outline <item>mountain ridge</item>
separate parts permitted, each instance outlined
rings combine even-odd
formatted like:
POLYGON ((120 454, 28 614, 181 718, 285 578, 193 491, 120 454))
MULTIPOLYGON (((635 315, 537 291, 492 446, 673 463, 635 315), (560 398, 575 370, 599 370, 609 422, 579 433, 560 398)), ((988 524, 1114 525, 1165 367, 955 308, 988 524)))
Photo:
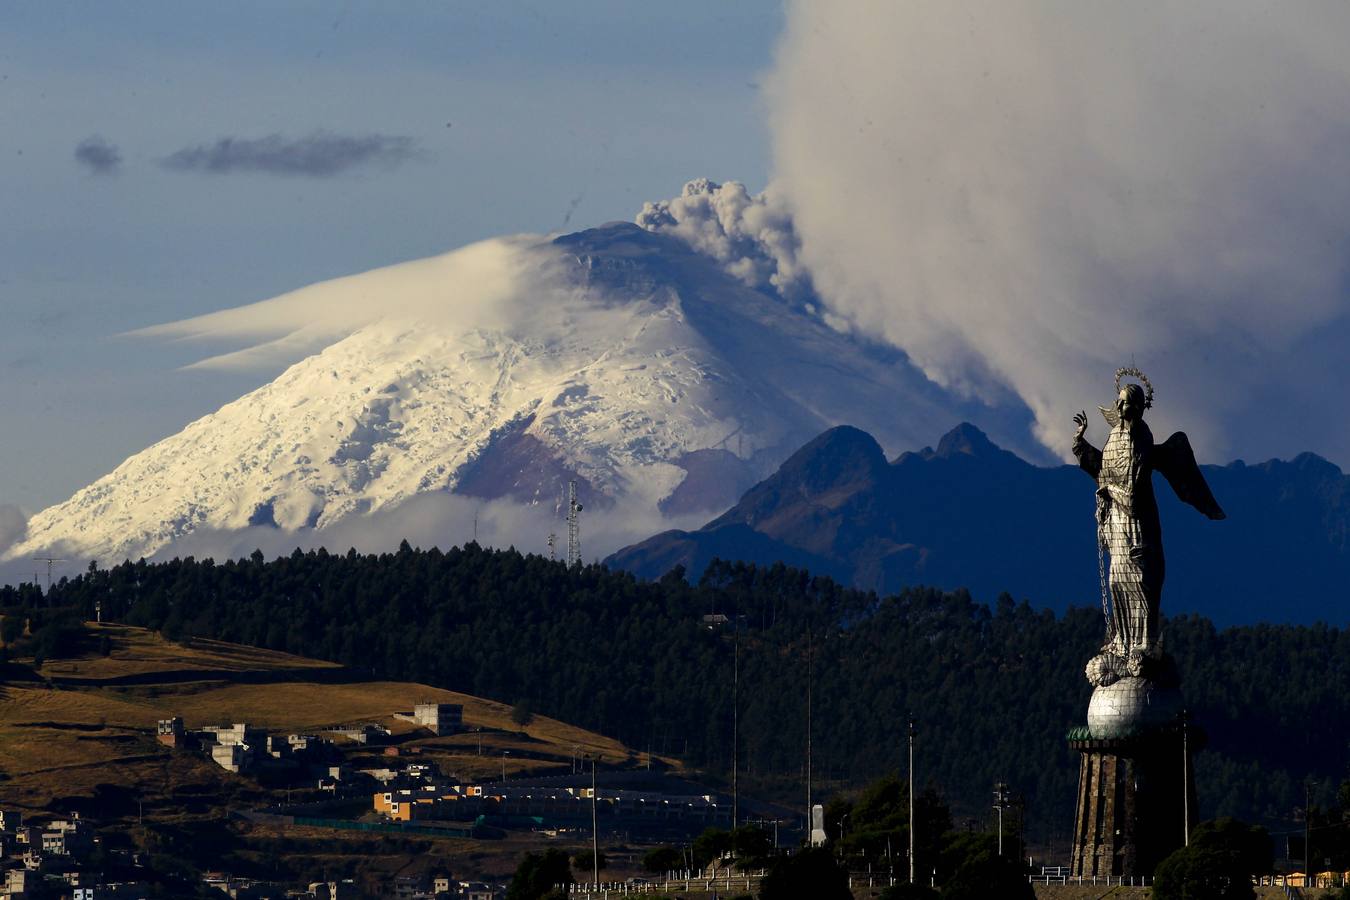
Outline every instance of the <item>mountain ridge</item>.
MULTIPOLYGON (((999 447, 967 421, 946 433, 936 447, 900 453, 890 464, 879 464, 880 446, 862 430, 836 427, 814 438, 731 508, 694 531, 668 530, 616 552, 605 562, 644 577, 658 577, 678 564, 694 579, 714 557, 769 565, 782 561, 857 587, 888 593, 916 584, 969 589, 987 603, 1004 591, 1058 609, 1099 603, 1092 481, 1073 465, 1038 467, 999 447)), ((1200 467, 1231 519, 1212 524, 1181 504, 1164 484, 1157 487, 1169 562, 1163 607, 1169 615, 1195 611, 1220 622, 1344 620, 1346 610, 1336 605, 1350 571, 1350 479, 1332 463, 1310 452, 1291 459, 1200 467)))

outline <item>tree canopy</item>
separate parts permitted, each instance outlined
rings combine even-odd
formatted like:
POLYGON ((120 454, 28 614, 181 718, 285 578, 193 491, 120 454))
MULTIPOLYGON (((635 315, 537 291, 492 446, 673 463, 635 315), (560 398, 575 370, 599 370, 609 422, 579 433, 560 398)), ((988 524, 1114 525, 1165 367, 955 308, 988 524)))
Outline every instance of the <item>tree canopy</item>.
MULTIPOLYGON (((49 598, 33 585, 0 588, 1 631, 49 656, 72 652, 80 637, 68 627, 101 603, 104 619, 155 628, 170 638, 210 637, 331 660, 379 678, 428 683, 479 695, 605 733, 638 749, 676 757, 715 776, 732 768, 732 669, 739 658, 741 789, 780 799, 799 796, 806 734, 805 700, 809 658, 814 702, 814 765, 821 798, 904 767, 907 716, 916 716, 919 784, 940 784, 954 809, 985 816, 993 783, 1006 780, 1025 797, 1027 827, 1041 837, 1071 819, 1078 760, 1063 740, 1067 727, 1082 723, 1090 690, 1081 670, 1102 639, 1100 610, 1075 609, 1060 617, 1005 596, 988 606, 963 593, 914 588, 882 598, 795 569, 714 561, 695 585, 673 575, 651 583, 597 565, 572 567, 540 557, 476 546, 419 552, 405 543, 398 552, 372 555, 311 550, 268 561, 260 554, 225 563, 189 558, 159 563, 129 562, 59 581, 49 598)), ((1309 774, 1332 786, 1343 776, 1345 741, 1341 728, 1350 694, 1350 632, 1330 627, 1258 626, 1217 630, 1205 619, 1184 616, 1165 623, 1164 641, 1178 663, 1192 717, 1210 736, 1195 765, 1201 802, 1207 810, 1257 821, 1281 820, 1303 802, 1301 783, 1309 774)), ((850 847, 872 855, 904 828, 882 796, 860 803, 848 822, 850 847)))

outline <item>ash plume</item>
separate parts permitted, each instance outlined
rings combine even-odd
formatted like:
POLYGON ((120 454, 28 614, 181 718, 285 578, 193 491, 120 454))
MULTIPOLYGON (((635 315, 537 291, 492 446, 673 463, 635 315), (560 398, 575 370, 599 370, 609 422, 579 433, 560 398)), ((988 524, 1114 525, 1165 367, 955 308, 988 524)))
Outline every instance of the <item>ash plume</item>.
POLYGON ((1350 460, 1350 420, 1324 412, 1326 394, 1347 376, 1350 181, 1343 170, 1350 139, 1350 7, 1327 3, 1291 9, 1252 0, 1149 4, 855 2, 842 5, 793 1, 768 87, 776 182, 800 240, 799 258, 833 313, 903 348, 934 381, 970 395, 991 397, 1000 385, 1015 389, 1035 413, 1039 439, 1063 453, 1073 411, 1110 398, 1113 369, 1136 362, 1158 386, 1155 434, 1183 426, 1210 460, 1237 451, 1256 457, 1312 449, 1350 460))
POLYGON ((718 260, 729 273, 753 287, 772 287, 787 297, 804 296, 810 292, 810 279, 797 260, 799 245, 788 210, 771 190, 752 196, 744 185, 734 181, 720 184, 704 177, 685 183, 680 196, 669 200, 646 202, 634 221, 649 231, 671 234, 682 239, 696 250, 718 260))

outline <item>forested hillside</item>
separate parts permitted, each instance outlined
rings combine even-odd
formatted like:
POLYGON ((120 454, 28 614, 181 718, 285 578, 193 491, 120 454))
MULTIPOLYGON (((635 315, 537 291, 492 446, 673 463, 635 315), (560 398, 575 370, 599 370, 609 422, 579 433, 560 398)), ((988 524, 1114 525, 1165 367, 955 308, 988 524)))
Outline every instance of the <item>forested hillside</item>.
MULTIPOLYGON (((333 660, 391 679, 425 682, 512 703, 526 701, 535 710, 725 775, 731 764, 733 658, 739 656, 742 784, 793 801, 802 794, 808 652, 813 676, 815 770, 825 788, 855 785, 902 766, 906 716, 912 711, 919 725, 919 777, 946 792, 959 815, 983 815, 992 782, 1005 779, 1025 797, 1032 839, 1070 828, 1077 761, 1064 740, 1065 729, 1083 721, 1089 690, 1081 669, 1102 635, 1099 610, 1075 609, 1060 617, 1003 596, 991 609, 965 595, 917 588, 884 599, 791 569, 714 562, 695 586, 676 574, 650 583, 597 566, 572 568, 535 556, 468 546, 447 552, 414 550, 405 545, 398 553, 375 556, 297 553, 274 561, 130 563, 61 581, 45 599, 32 587, 0 589, 2 611, 29 615, 38 631, 65 606, 89 618, 100 601, 104 618, 157 628, 173 639, 206 636, 333 660), (729 617, 725 624, 704 622, 707 615, 729 617)), ((1204 816, 1231 814, 1279 826, 1302 802, 1301 779, 1314 772, 1331 791, 1345 774, 1350 699, 1350 633, 1331 627, 1257 626, 1217 630, 1205 619, 1169 620, 1164 639, 1181 666, 1188 703, 1211 741, 1196 763, 1204 816)), ((60 653, 60 641, 47 640, 43 652, 60 653)))

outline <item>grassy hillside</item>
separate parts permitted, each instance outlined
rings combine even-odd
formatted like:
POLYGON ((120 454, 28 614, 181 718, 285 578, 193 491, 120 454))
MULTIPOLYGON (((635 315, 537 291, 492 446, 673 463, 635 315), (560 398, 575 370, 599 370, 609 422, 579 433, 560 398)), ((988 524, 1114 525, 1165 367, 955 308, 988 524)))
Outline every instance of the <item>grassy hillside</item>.
MULTIPOLYGON (((243 720, 277 733, 314 732, 333 725, 372 722, 391 728, 404 748, 420 747, 422 757, 466 778, 512 776, 540 771, 568 771, 574 755, 597 754, 605 767, 644 764, 647 760, 613 740, 540 715, 523 727, 512 721, 510 706, 420 684, 365 680, 339 666, 289 654, 201 639, 178 645, 142 628, 91 624, 87 650, 76 658, 47 661, 36 668, 21 658, 0 687, 0 807, 23 809, 28 816, 80 812, 99 823, 109 847, 155 848, 206 864, 213 853, 234 867, 263 877, 281 856, 293 876, 320 870, 367 877, 447 865, 454 871, 497 876, 509 871, 531 837, 522 835, 491 843, 450 841, 270 828, 225 821, 227 809, 263 806, 281 798, 246 776, 231 774, 198 755, 168 750, 154 740, 156 720, 178 714, 189 728, 243 720), (466 733, 432 738, 392 715, 426 701, 463 704, 466 733)), ((376 759, 383 748, 346 745, 350 762, 376 759)))
POLYGON ((182 647, 143 629, 119 625, 89 625, 97 643, 107 635, 111 652, 46 662, 36 670, 42 682, 9 682, 0 687, 0 794, 7 804, 30 808, 47 806, 58 796, 78 795, 108 780, 107 766, 163 768, 168 753, 154 741, 155 720, 179 714, 189 728, 242 720, 278 732, 311 732, 346 723, 376 722, 404 735, 416 729, 392 715, 419 702, 462 703, 466 728, 482 733, 410 740, 408 746, 423 746, 445 769, 467 777, 500 775, 504 750, 508 775, 566 765, 576 753, 597 754, 605 766, 637 758, 618 742, 542 716, 523 727, 511 721, 511 709, 503 704, 424 685, 381 681, 324 681, 342 673, 339 666, 283 653, 200 639, 182 647), (149 683, 133 683, 144 676, 154 676, 149 683))

